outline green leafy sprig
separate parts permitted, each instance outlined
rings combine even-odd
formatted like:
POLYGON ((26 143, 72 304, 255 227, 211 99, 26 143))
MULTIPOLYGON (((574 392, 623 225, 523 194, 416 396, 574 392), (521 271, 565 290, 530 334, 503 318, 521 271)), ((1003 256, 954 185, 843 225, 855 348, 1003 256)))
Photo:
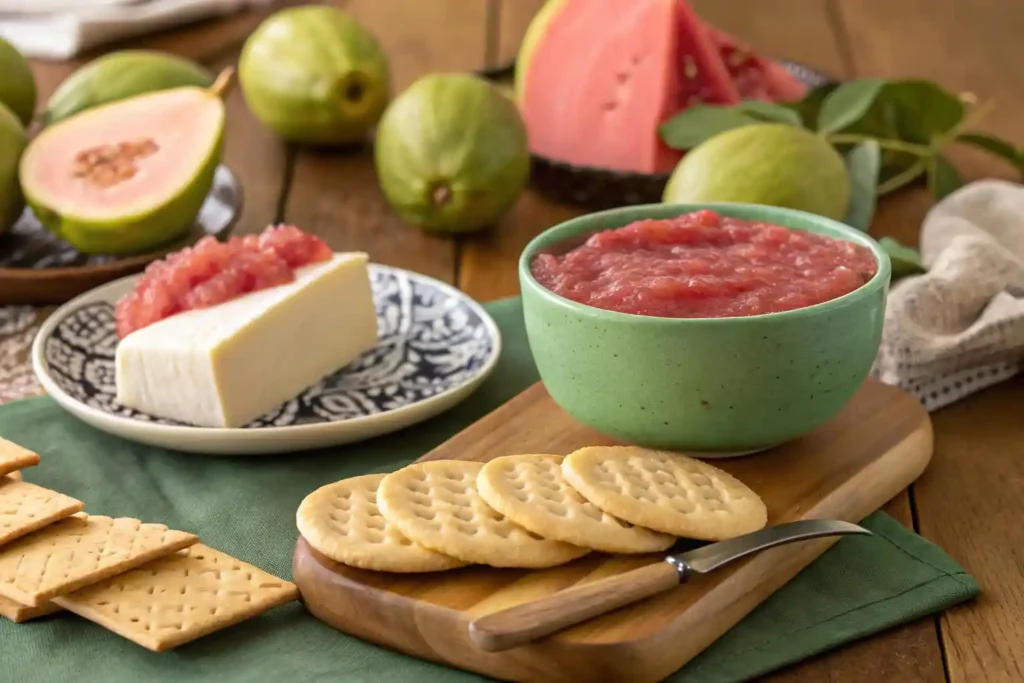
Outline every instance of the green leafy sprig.
MULTIPOLYGON (((866 78, 838 84, 828 84, 812 89, 800 101, 780 104, 748 100, 734 106, 695 106, 684 111, 662 124, 659 134, 670 147, 687 150, 720 133, 740 126, 769 122, 801 126, 822 135, 850 160, 854 153, 854 163, 876 164, 873 152, 856 152, 859 145, 872 142, 879 150, 876 190, 878 195, 888 194, 924 176, 934 196, 940 199, 961 186, 964 181, 946 156, 949 146, 958 143, 969 145, 1004 159, 1024 177, 1024 153, 1011 143, 993 135, 969 130, 992 111, 992 102, 976 105, 973 95, 950 93, 931 81, 914 79, 898 80, 866 78)), ((871 167, 857 173, 869 176, 871 167)))

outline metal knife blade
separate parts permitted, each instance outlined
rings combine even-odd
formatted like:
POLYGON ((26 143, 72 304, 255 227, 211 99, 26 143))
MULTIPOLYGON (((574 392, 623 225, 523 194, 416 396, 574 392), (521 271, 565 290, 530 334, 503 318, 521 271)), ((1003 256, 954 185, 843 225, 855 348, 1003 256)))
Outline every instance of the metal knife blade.
POLYGON ((772 547, 799 541, 838 535, 871 535, 870 531, 858 525, 836 520, 801 520, 770 527, 728 540, 714 543, 686 552, 669 556, 665 559, 678 570, 684 580, 689 572, 705 573, 710 572, 730 562, 772 547))

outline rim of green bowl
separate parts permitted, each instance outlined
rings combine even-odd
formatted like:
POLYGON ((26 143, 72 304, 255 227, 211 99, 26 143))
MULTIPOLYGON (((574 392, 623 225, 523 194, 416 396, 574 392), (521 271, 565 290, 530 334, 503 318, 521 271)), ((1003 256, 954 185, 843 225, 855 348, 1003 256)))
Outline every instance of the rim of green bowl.
POLYGON ((868 235, 839 221, 807 212, 782 207, 738 202, 711 202, 707 203, 633 205, 586 214, 552 226, 533 238, 521 252, 518 268, 521 283, 532 288, 550 302, 585 315, 639 324, 656 325, 721 325, 789 320, 812 316, 849 305, 887 285, 891 276, 891 263, 888 255, 877 241, 868 235), (713 210, 730 217, 770 222, 792 229, 804 229, 788 223, 799 222, 817 224, 840 234, 842 239, 860 244, 871 250, 878 266, 875 276, 862 286, 842 296, 814 305, 785 311, 746 316, 710 318, 673 318, 641 315, 602 309, 568 299, 544 287, 532 275, 529 262, 540 249, 578 235, 622 227, 637 220, 670 218, 705 209, 713 210), (616 225, 593 227, 619 216, 626 217, 616 225))

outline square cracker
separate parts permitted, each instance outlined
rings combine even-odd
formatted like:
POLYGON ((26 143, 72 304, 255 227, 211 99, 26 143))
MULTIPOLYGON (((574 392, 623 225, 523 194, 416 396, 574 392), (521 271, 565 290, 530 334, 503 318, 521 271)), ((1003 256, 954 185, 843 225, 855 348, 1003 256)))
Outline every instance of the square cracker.
POLYGON ((4 597, 0 596, 0 616, 15 622, 19 623, 45 616, 61 611, 61 608, 53 602, 44 602, 40 606, 34 607, 26 606, 4 597))
POLYGON ((0 438, 0 476, 8 474, 27 467, 37 465, 41 460, 39 455, 5 439, 0 438))
POLYGON ((0 546, 40 529, 82 510, 84 506, 82 502, 60 493, 27 482, 15 480, 10 477, 0 477, 0 546))
POLYGON ((199 539, 192 534, 168 529, 165 525, 144 523, 134 519, 91 516, 79 513, 0 548, 0 595, 25 605, 36 607, 57 596, 66 594, 124 572, 197 543, 199 539))
POLYGON ((270 609, 297 599, 298 590, 296 586, 213 548, 198 544, 183 552, 160 559, 140 568, 55 599, 60 606, 152 651, 161 652, 254 617, 270 609))

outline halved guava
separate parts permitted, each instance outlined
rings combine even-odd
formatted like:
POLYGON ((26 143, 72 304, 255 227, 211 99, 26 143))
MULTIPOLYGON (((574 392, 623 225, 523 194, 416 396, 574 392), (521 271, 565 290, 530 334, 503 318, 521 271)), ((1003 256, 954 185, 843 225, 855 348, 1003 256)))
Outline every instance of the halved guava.
POLYGON ((90 109, 43 130, 28 146, 19 167, 24 196, 41 223, 84 253, 127 254, 143 252, 172 241, 189 230, 210 189, 222 146, 225 112, 217 84, 210 90, 193 87, 183 87, 142 95, 90 109))
POLYGON ((539 13, 526 33, 517 71, 517 91, 533 154, 579 166, 590 166, 640 172, 664 172, 672 169, 681 155, 661 142, 657 127, 670 116, 696 103, 731 104, 740 100, 717 50, 705 33, 703 25, 685 2, 658 0, 610 0, 598 3, 591 0, 555 0, 539 13))
POLYGON ((701 21, 685 0, 549 0, 530 24, 521 48, 516 71, 516 96, 529 132, 531 150, 535 155, 575 166, 604 168, 643 173, 659 173, 672 171, 682 154, 666 146, 659 137, 658 125, 682 110, 697 105, 732 105, 745 98, 776 100, 799 99, 804 86, 776 62, 759 57, 735 39, 701 21))

